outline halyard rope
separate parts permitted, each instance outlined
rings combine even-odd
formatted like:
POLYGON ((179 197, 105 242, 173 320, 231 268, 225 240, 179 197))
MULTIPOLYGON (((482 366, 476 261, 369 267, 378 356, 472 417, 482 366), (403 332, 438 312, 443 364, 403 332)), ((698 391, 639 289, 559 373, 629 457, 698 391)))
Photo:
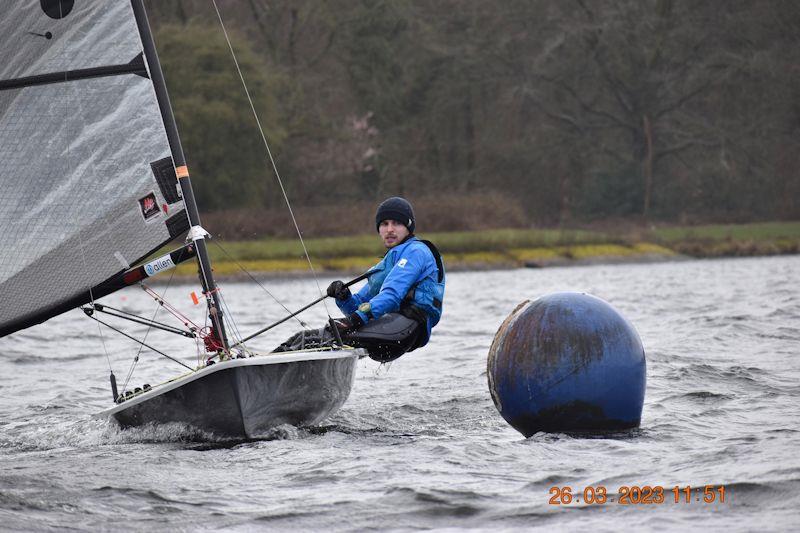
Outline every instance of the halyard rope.
MULTIPOLYGON (((311 272, 317 286, 318 292, 322 295, 323 293, 298 224, 283 184, 268 142, 264 133, 263 128, 246 83, 219 9, 216 0, 211 0, 215 10, 243 87, 253 115, 255 119, 270 162, 288 209, 309 266, 311 272)), ((326 312, 331 317, 324 299, 323 300, 326 312)))

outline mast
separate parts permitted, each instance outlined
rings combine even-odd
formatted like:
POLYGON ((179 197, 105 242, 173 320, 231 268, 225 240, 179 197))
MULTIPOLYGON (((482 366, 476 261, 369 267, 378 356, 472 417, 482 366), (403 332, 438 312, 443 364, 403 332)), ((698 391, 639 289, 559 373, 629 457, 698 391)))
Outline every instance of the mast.
POLYGON ((173 159, 174 164, 191 228, 188 237, 195 243, 198 262, 198 272, 206 299, 210 319, 216 334, 225 352, 229 352, 229 345, 224 325, 223 316, 204 237, 209 234, 202 228, 185 158, 166 86, 145 9, 142 0, 130 0, 142 42, 145 56, 161 113, 173 159))

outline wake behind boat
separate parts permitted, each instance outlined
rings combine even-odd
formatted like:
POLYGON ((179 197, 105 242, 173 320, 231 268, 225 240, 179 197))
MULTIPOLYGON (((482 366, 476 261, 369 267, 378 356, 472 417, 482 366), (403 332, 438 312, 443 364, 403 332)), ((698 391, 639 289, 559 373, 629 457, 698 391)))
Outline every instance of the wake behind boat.
POLYGON ((112 406, 98 415, 112 417, 124 426, 178 422, 218 435, 253 438, 280 424, 306 425, 318 423, 345 403, 352 386, 356 360, 365 352, 344 346, 338 336, 316 350, 264 355, 253 353, 238 335, 214 278, 206 244, 209 233, 202 227, 178 131, 142 0, 74 2, 25 0, 4 9, 0 23, 0 147, 0 296, 14 305, 0 306, 0 338, 81 306, 89 318, 188 369, 188 373, 147 390, 125 390, 139 355, 135 359, 121 392, 111 371, 112 406), (194 258, 207 312, 205 323, 193 324, 145 284, 147 279, 194 258), (196 345, 198 364, 193 367, 106 322, 106 317, 133 322, 189 338, 188 346, 196 345), (157 307, 171 312, 182 324, 175 326, 106 306, 96 300, 128 286, 139 286, 153 297, 157 307), (147 260, 156 250, 185 235, 185 245, 156 259, 147 260))

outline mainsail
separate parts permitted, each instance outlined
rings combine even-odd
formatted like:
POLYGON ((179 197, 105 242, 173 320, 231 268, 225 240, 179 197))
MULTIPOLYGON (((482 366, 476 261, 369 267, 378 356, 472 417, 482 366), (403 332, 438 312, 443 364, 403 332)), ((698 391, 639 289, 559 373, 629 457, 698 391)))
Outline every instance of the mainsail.
POLYGON ((5 4, 0 12, 0 182, 0 337, 24 328, 91 300, 90 290, 125 270, 189 228, 164 124, 143 51, 143 45, 131 3, 119 0, 20 0, 5 4))

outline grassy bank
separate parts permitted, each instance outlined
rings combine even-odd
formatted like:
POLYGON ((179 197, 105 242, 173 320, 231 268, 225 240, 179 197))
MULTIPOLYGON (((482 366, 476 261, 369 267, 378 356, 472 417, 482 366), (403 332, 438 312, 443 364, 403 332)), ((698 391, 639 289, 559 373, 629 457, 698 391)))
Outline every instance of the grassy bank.
POLYGON ((768 223, 727 225, 710 225, 690 227, 671 227, 651 230, 652 240, 668 247, 678 253, 694 257, 756 256, 800 253, 800 222, 772 222, 768 223))
MULTIPOLYGON (((517 229, 421 234, 437 244, 449 270, 514 267, 535 267, 593 262, 616 262, 650 260, 664 260, 681 256, 700 257, 742 256, 800 253, 800 222, 737 225, 719 225, 653 228, 634 227, 603 231, 532 229, 517 229)), ((242 275, 244 269, 252 273, 308 272, 308 265, 299 240, 273 239, 229 242, 213 239, 209 247, 216 274, 224 276, 242 275)), ((375 234, 346 237, 318 238, 305 240, 315 270, 361 272, 379 260, 383 250, 375 234)), ((193 275, 194 265, 180 265, 178 274, 193 275)))

